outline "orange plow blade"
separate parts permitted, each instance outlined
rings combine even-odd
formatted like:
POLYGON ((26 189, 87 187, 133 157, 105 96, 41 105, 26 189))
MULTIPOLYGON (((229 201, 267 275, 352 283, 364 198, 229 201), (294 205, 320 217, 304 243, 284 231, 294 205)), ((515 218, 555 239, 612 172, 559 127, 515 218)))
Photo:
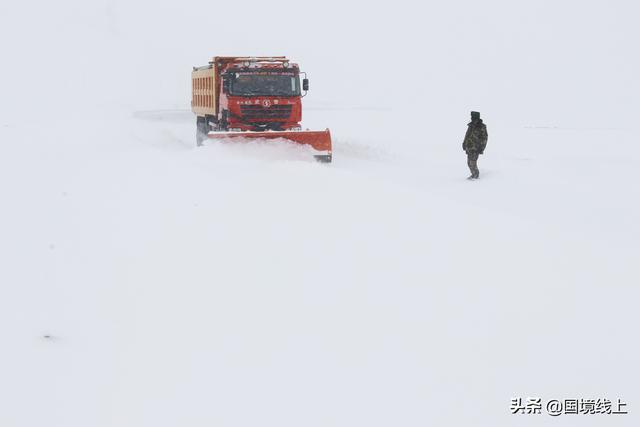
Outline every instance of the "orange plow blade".
POLYGON ((316 160, 327 163, 332 161, 332 143, 329 129, 322 131, 282 131, 246 132, 210 132, 207 138, 224 140, 231 139, 285 139, 303 145, 309 145, 319 153, 314 155, 316 160))

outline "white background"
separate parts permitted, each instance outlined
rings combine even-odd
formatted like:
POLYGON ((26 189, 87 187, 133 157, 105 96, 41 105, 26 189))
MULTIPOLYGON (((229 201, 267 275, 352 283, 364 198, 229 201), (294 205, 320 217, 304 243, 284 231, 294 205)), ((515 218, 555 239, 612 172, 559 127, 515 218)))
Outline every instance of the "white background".
POLYGON ((596 1, 306 2, 272 1, 224 2, 187 0, 171 4, 143 1, 4 2, 0 6, 0 426, 418 426, 517 425, 636 426, 640 399, 637 337, 639 206, 636 165, 640 150, 634 129, 639 109, 638 8, 633 1, 596 1), (316 165, 305 148, 264 143, 194 147, 195 120, 189 111, 190 69, 216 55, 289 55, 309 74, 312 89, 304 101, 304 127, 333 131, 334 164, 316 165), (510 398, 620 398, 628 403, 629 415, 510 415, 510 398), (481 179, 470 183, 461 144, 470 109, 481 111, 491 137, 480 161, 481 179))

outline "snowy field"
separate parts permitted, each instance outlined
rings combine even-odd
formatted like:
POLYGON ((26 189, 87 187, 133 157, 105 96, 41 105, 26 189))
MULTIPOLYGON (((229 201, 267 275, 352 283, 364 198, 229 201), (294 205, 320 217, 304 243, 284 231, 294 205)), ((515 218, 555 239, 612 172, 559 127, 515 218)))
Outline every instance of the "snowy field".
POLYGON ((227 21, 220 30, 189 24, 217 6, 196 1, 156 8, 148 2, 43 3, 35 17, 26 6, 2 6, 2 37, 12 41, 3 60, 0 147, 0 427, 148 427, 565 426, 636 426, 640 424, 639 263, 640 207, 637 172, 640 149, 635 123, 639 112, 638 59, 630 55, 640 34, 631 24, 639 9, 630 2, 542 2, 519 9, 494 0, 484 5, 467 2, 386 9, 364 5, 278 3, 279 8, 296 7, 306 18, 289 26, 302 39, 293 41, 278 32, 263 32, 256 24, 279 16, 276 8, 252 4, 242 33, 222 49, 218 33, 236 28, 227 21), (293 56, 311 76, 312 91, 304 100, 304 126, 315 129, 331 128, 334 139, 334 164, 317 164, 303 147, 264 143, 195 145, 195 119, 189 110, 189 69, 216 54, 273 52, 293 56), (628 415, 510 415, 511 397, 604 398, 627 401, 628 415), (470 183, 461 145, 470 109, 481 110, 489 131, 489 145, 479 162, 481 179, 470 183), (376 53, 392 53, 404 55, 400 74, 376 53), (321 20, 336 15, 328 47, 321 20), (479 35, 472 29, 477 22, 461 10, 479 15, 488 28, 479 35))

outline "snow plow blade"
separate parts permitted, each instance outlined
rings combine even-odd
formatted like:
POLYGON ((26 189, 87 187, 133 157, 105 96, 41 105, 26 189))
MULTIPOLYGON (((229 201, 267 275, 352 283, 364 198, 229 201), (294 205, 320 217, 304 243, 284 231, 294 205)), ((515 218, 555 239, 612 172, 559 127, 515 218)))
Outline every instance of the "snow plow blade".
POLYGON ((320 162, 328 163, 332 161, 332 143, 329 129, 322 131, 288 131, 240 132, 210 132, 207 138, 219 140, 229 140, 236 139, 240 140, 247 139, 285 139, 301 145, 308 145, 318 152, 313 157, 320 162))

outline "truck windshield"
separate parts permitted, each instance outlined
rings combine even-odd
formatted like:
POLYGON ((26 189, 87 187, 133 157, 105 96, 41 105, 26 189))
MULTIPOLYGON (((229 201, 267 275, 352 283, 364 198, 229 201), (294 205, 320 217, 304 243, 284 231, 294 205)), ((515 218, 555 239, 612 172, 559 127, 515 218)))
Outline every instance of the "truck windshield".
POLYGON ((230 95, 250 96, 252 95, 265 96, 300 96, 300 91, 299 76, 293 73, 235 73, 231 75, 230 95))

